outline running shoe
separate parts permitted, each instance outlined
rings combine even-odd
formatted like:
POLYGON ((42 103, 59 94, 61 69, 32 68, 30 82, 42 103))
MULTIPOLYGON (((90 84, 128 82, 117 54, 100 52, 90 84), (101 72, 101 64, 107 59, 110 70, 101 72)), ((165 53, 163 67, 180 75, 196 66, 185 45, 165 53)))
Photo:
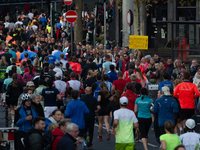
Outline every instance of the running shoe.
POLYGON ((107 140, 109 141, 111 139, 110 134, 110 132, 108 132, 107 135, 107 140))
POLYGON ((85 150, 87 150, 87 148, 88 150, 87 145, 85 140, 82 140, 81 145, 82 145, 82 149, 85 150))
POLYGON ((101 136, 96 137, 100 140, 98 141, 102 141, 102 136, 101 136))
POLYGON ((137 138, 136 137, 135 142, 139 142, 139 139, 137 138))

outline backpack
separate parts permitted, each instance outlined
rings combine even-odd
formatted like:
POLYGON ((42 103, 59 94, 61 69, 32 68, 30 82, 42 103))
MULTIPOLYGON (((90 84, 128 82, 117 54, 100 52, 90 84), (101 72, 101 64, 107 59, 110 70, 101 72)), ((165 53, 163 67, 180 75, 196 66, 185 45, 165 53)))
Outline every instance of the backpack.
POLYGON ((55 135, 57 136, 53 136, 53 138, 52 138, 50 143, 49 141, 49 144, 44 147, 44 150, 52 150, 52 145, 54 141, 57 137, 62 136, 60 135, 55 135))
POLYGON ((28 138, 29 140, 29 134, 24 131, 19 130, 15 132, 14 140, 14 144, 15 150, 28 150, 29 148, 29 143, 28 138))
POLYGON ((0 141, 0 150, 10 150, 10 143, 6 141, 2 141, 1 143, 0 141))

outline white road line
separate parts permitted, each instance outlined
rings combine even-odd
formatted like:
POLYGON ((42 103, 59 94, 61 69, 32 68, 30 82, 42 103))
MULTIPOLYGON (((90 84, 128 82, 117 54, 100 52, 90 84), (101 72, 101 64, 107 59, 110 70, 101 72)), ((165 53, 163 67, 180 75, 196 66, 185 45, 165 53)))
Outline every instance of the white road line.
MULTIPOLYGON (((149 143, 148 144, 149 146, 153 147, 157 147, 159 146, 149 143)), ((94 126, 98 127, 98 124, 94 124, 94 126)), ((104 127, 102 128, 106 130, 106 127, 104 127)), ((138 141, 142 143, 142 141, 140 140, 138 141)), ((111 128, 110 131, 112 131, 111 128)))

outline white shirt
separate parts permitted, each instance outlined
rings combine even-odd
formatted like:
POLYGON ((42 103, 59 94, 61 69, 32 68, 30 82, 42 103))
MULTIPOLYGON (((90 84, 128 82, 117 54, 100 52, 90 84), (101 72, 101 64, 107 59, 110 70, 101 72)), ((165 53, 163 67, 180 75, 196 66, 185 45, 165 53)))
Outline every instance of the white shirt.
POLYGON ((56 80, 54 83, 54 87, 58 89, 61 96, 63 99, 65 96, 65 94, 67 85, 64 81, 60 80, 56 80))
POLYGON ((18 20, 15 24, 16 27, 18 24, 23 25, 23 22, 19 21, 18 20))
POLYGON ((200 142, 200 134, 199 134, 195 132, 189 132, 185 133, 181 135, 180 135, 179 139, 180 138, 182 144, 185 146, 186 150, 194 150, 194 146, 198 143, 200 142))
POLYGON ((32 28, 35 33, 38 28, 36 25, 35 25, 33 25, 32 28))
POLYGON ((55 67, 53 70, 53 71, 58 72, 62 73, 61 74, 61 79, 63 77, 63 73, 61 69, 59 67, 55 67))
POLYGON ((69 62, 66 60, 62 60, 64 59, 60 60, 63 64, 62 68, 66 68, 66 64, 69 62))
POLYGON ((30 17, 31 21, 34 15, 33 13, 28 13, 29 19, 30 17))
POLYGON ((6 29, 8 27, 10 23, 8 22, 5 22, 4 24, 6 29))
POLYGON ((74 90, 80 91, 81 85, 82 85, 80 81, 76 80, 71 80, 66 83, 70 86, 68 87, 70 87, 74 90))

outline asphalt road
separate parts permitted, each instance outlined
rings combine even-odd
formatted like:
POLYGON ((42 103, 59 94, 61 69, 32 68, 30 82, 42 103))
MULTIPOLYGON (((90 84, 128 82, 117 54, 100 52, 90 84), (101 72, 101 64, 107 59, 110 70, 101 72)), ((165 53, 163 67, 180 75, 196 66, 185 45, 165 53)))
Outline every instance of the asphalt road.
MULTIPOLYGON (((94 131, 93 146, 93 150, 114 150, 115 148, 115 136, 113 135, 111 135, 111 140, 109 141, 107 141, 107 133, 105 127, 104 127, 102 135, 103 140, 101 141, 100 142, 97 138, 98 134, 98 125, 99 124, 95 123, 94 131)), ((148 150, 158 150, 159 148, 159 146, 155 139, 154 133, 155 132, 150 130, 149 133, 148 150)), ((5 113, 3 112, 1 112, 5 110, 5 107, 0 106, 0 127, 5 127, 5 121, 4 116, 5 118, 5 113)), ((141 141, 137 143, 136 142, 135 149, 138 150, 143 150, 143 146, 141 142, 141 141)), ((79 145, 78 150, 82 150, 81 145, 79 145)), ((9 121, 9 125, 11 124, 9 121)))

